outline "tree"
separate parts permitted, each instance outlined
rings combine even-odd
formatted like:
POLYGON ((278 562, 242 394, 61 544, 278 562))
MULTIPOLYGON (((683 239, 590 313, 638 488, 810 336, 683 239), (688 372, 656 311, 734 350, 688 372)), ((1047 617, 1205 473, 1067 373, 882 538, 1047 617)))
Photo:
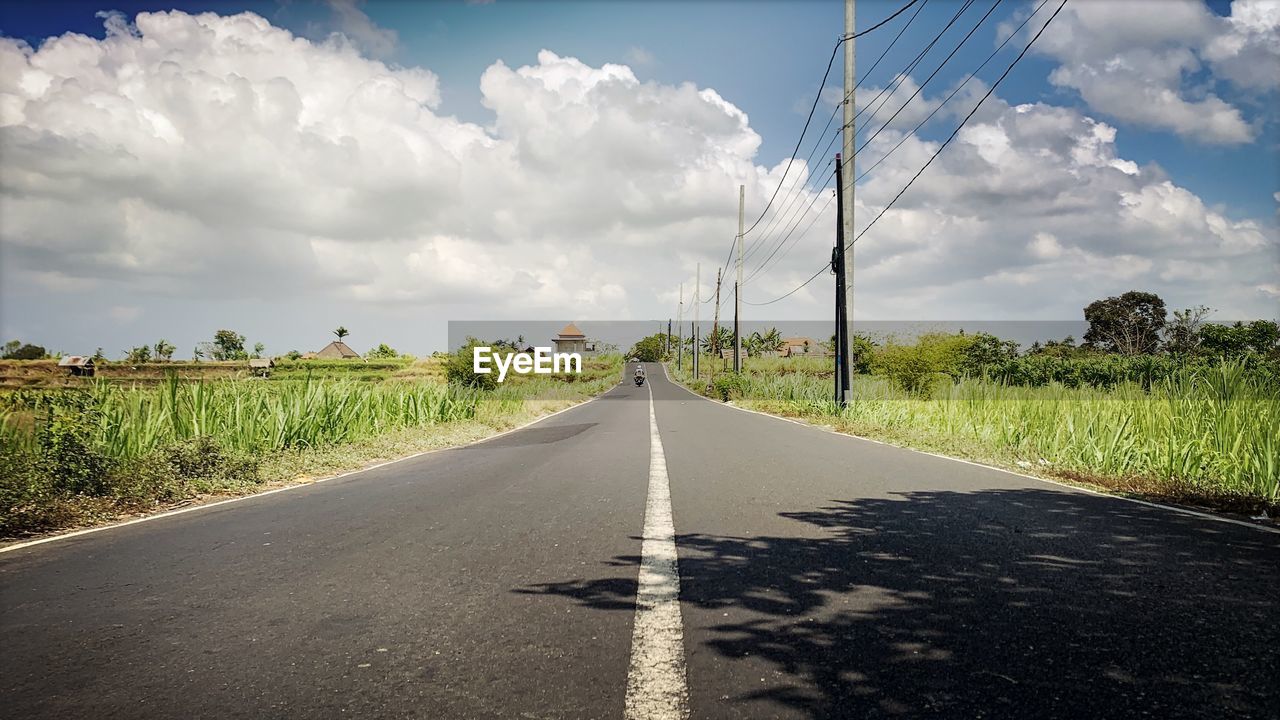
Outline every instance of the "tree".
POLYGON ((151 358, 151 349, 148 345, 144 345, 133 348, 126 353, 126 361, 135 364, 139 364, 149 362, 151 358))
POLYGON ((106 357, 102 347, 98 347, 95 352, 92 358, 96 363, 101 363, 105 361, 106 357))
POLYGON ((491 366, 489 373, 475 373, 474 368, 474 347, 494 345, 469 336, 464 345, 454 353, 450 354, 445 363, 446 377, 449 382, 486 390, 491 390, 497 387, 497 375, 491 366))
POLYGON ((254 346, 253 358, 261 358, 263 353, 265 349, 265 345, 261 342, 257 342, 254 346))
POLYGON ((875 352, 871 365, 874 373, 888 377, 909 393, 923 395, 928 393, 936 380, 941 380, 944 375, 954 377, 961 373, 965 350, 971 342, 970 337, 941 333, 926 333, 918 338, 914 345, 906 345, 889 342, 875 352))
POLYGON ((961 351, 962 357, 958 369, 964 374, 977 377, 985 375, 986 369, 1017 357, 1018 353, 1018 343, 1014 341, 1006 341, 988 333, 981 332, 968 336, 964 336, 968 344, 961 351))
POLYGON ((17 341, 11 341, 4 346, 5 350, 4 359, 27 360, 33 360, 42 359, 47 356, 47 352, 44 347, 28 343, 26 344, 21 344, 17 341))
POLYGON ((366 355, 366 359, 393 359, 399 356, 397 351, 383 342, 375 348, 369 351, 366 355))
POLYGON ((350 334, 348 330, 343 326, 340 326, 332 332, 337 337, 338 341, 341 341, 350 334))
POLYGON ((302 354, 299 350, 293 349, 286 353, 286 357, 290 360, 298 360, 301 358, 302 354))
POLYGON ((1200 328, 1199 337, 1199 347, 1203 353, 1224 358, 1235 358, 1254 353, 1264 355, 1280 354, 1280 326, 1275 321, 1257 320, 1246 324, 1238 321, 1230 325, 1207 323, 1200 328))
MULTIPOLYGON (((856 374, 869 374, 871 370, 871 363, 877 344, 869 337, 855 332, 851 338, 851 347, 852 361, 850 367, 852 372, 856 374)), ((832 348, 836 344, 833 335, 832 348)))
POLYGON ((1204 323, 1205 318, 1214 311, 1203 305, 1197 307, 1174 311, 1172 321, 1166 325, 1164 348, 1169 353, 1180 355, 1189 355, 1195 352, 1200 343, 1200 330, 1204 323))
POLYGON ((664 333, 658 333, 641 339, 635 343, 627 353, 627 358, 635 358, 642 362, 662 362, 665 358, 665 352, 668 336, 664 333))
POLYGON ((164 361, 170 361, 176 349, 174 345, 170 344, 166 340, 162 338, 155 343, 154 348, 154 353, 157 360, 164 361))
POLYGON ((244 335, 240 335, 231 330, 223 329, 216 331, 212 345, 209 349, 211 358, 219 361, 248 359, 244 348, 244 344, 246 339, 244 335))
POLYGON ((1153 293, 1131 291, 1119 296, 1093 302, 1084 309, 1085 320, 1089 323, 1089 328, 1084 337, 1086 344, 1126 355, 1135 355, 1155 352, 1159 347, 1161 334, 1166 322, 1166 309, 1164 301, 1153 293))

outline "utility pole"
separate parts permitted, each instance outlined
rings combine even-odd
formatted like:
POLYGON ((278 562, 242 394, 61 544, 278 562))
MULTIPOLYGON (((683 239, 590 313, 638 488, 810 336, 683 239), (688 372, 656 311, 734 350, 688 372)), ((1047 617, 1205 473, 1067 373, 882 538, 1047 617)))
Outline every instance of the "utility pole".
POLYGON ((713 384, 714 376, 714 369, 718 363, 722 363, 720 344, 720 337, 718 331, 721 279, 721 275, 722 269, 717 269, 717 276, 715 298, 715 305, 713 325, 713 341, 712 346, 715 357, 709 373, 709 383, 713 384))
MULTIPOLYGON (((851 173, 849 181, 838 188, 843 206, 841 213, 841 228, 843 237, 841 250, 843 276, 840 283, 844 289, 844 304, 841 321, 844 330, 841 345, 841 356, 844 360, 842 374, 845 379, 841 407, 847 407, 852 395, 850 381, 849 368, 851 364, 854 309, 854 253, 852 244, 854 237, 854 178, 856 174, 856 128, 855 19, 855 0, 845 0, 845 30, 846 42, 844 51, 843 157, 847 159, 851 173)), ((840 185, 840 165, 838 161, 837 166, 837 184, 840 185)))
POLYGON ((677 326, 679 335, 678 339, 677 356, 677 369, 682 371, 683 351, 683 283, 680 284, 680 299, 678 307, 677 326))
POLYGON ((835 163, 838 220, 836 231, 836 246, 833 262, 836 273, 836 402, 839 407, 847 407, 851 382, 849 329, 850 325, 847 321, 847 308, 848 294, 845 258, 850 249, 847 245, 842 213, 844 208, 843 187, 844 182, 842 156, 837 152, 835 163))
POLYGON ((699 346, 700 326, 701 285, 700 276, 700 261, 696 265, 696 282, 694 304, 693 352, 693 372, 696 380, 700 375, 700 350, 699 346))
POLYGON ((670 318, 668 320, 665 341, 665 355, 668 359, 670 355, 670 341, 672 330, 672 322, 670 318))
POLYGON ((737 236, 737 258, 736 277, 734 294, 735 298, 734 325, 734 372, 741 372, 742 367, 741 350, 740 318, 741 310, 741 290, 743 269, 742 264, 742 251, 744 228, 744 216, 745 186, 740 184, 739 221, 739 232, 737 236))

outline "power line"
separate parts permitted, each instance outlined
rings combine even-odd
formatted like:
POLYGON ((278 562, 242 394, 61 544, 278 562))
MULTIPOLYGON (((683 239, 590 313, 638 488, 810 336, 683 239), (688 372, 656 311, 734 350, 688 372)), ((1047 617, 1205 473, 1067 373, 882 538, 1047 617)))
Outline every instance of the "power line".
POLYGON ((999 0, 996 0, 982 17, 939 65, 923 82, 918 85, 916 90, 898 110, 876 130, 873 134, 857 147, 855 153, 860 152, 893 122, 912 101, 923 92, 924 87, 928 85, 973 35, 986 21, 992 14, 999 4, 999 0))
MULTIPOLYGON (((744 237, 752 231, 765 216, 785 181, 796 156, 799 151, 808 128, 820 99, 836 55, 840 48, 849 37, 841 37, 834 46, 817 94, 809 112, 801 134, 784 170, 783 176, 766 206, 759 217, 753 222, 751 226, 740 234, 744 237)), ((920 0, 911 0, 906 5, 896 11, 883 21, 863 31, 856 33, 853 37, 860 37, 873 31, 884 25, 918 2, 920 0)), ((733 244, 731 244, 729 253, 722 267, 727 269, 733 253, 733 244)))
POLYGON ((796 156, 797 156, 804 138, 822 94, 822 90, 826 88, 826 81, 838 50, 846 40, 841 38, 834 47, 817 94, 808 115, 799 140, 789 159, 782 178, 766 206, 759 217, 741 234, 744 236, 750 233, 759 223, 767 213, 783 184, 796 156))
POLYGON ((861 37, 872 32, 888 23, 915 4, 919 0, 912 0, 904 6, 880 22, 862 31, 856 33, 851 36, 842 37, 842 41, 861 37))
MULTIPOLYGON (((764 271, 766 267, 780 248, 787 247, 778 258, 779 263, 799 241, 803 239, 811 228, 827 209, 835 199, 835 195, 831 195, 823 206, 813 217, 805 228, 789 246, 786 242, 799 226, 799 220, 795 224, 770 255, 753 274, 744 281, 744 285, 756 275, 764 271)), ((815 199, 821 195, 815 195, 815 199)))
MULTIPOLYGON (((1007 77, 1012 70, 1025 56, 1030 49, 1069 1, 1063 0, 1058 7, 1001 75, 955 129, 919 170, 895 196, 872 220, 869 224, 844 246, 846 250, 858 241, 892 207, 960 132, 967 123, 1007 77)), ((757 306, 772 304, 792 295, 809 284, 829 267, 825 264, 808 279, 795 288, 783 295, 763 303, 746 303, 757 306)))
POLYGON ((974 4, 975 0, 966 0, 947 23, 895 77, 886 87, 881 89, 865 108, 870 109, 874 106, 868 119, 868 123, 872 122, 882 109, 897 91, 901 87, 924 58, 967 10, 974 4))
MULTIPOLYGON (((884 87, 882 87, 875 97, 871 101, 855 114, 855 119, 867 110, 875 106, 871 117, 873 118, 877 115, 879 111, 897 91, 905 81, 905 80, 915 68, 966 11, 974 4, 975 0, 966 0, 957 11, 936 35, 925 46, 899 73, 895 74, 894 79, 884 87), (875 102, 882 97, 885 99, 877 106, 875 102), (888 96, 885 96, 885 91, 888 91, 888 96)), ((947 58, 943 61, 929 78, 931 80, 954 55, 958 50, 972 35, 981 25, 996 7, 993 4, 992 8, 966 36, 947 58)), ((838 132, 833 134, 823 151, 824 154, 829 151, 832 145, 841 134, 838 132)), ((899 38, 906 28, 924 6, 922 5, 903 28, 899 32, 899 38)), ((792 203, 788 203, 780 213, 774 217, 775 222, 779 217, 786 214, 787 209, 792 203)), ((756 249, 764 238, 764 235, 756 240, 752 245, 752 250, 756 249)), ((770 254, 771 258, 777 251, 785 241, 784 237, 770 254)), ((841 106, 837 105, 829 119, 827 127, 830 125, 830 120, 834 119, 836 112, 838 112, 841 106)), ((803 216, 795 219, 794 225, 791 230, 803 220, 803 216)), ((775 224, 772 221, 765 231, 765 236, 767 236, 770 228, 775 224)), ((756 271, 752 272, 751 277, 755 277, 758 273, 759 267, 756 271)), ((811 201, 809 207, 811 208, 816 201, 816 197, 811 201)), ((752 252, 749 252, 744 255, 744 259, 749 258, 752 252)), ((853 91, 850 91, 850 93, 845 95, 845 100, 847 100, 853 91)), ((885 56, 883 52, 876 64, 885 56)), ((784 229, 788 224, 785 220, 783 224, 784 229)), ((908 99, 907 104, 914 98, 914 94, 911 99, 908 99)), ((798 193, 791 201, 794 202, 795 197, 799 197, 798 193)), ((888 123, 880 128, 883 130, 888 123)), ((795 217, 794 212, 789 217, 795 217)), ((841 131, 844 129, 843 124, 840 129, 841 131)), ((889 118, 891 123, 893 118, 889 118)), ((874 71, 875 64, 872 68, 874 71)), ((825 134, 826 128, 823 129, 825 134)), ((901 112, 901 107, 898 112, 901 112)), ((895 36, 895 43, 897 38, 895 36)), ((897 113, 893 116, 896 117, 897 113)))
POLYGON ((961 83, 919 123, 908 133, 903 135, 897 144, 866 169, 856 178, 855 182, 860 181, 897 150, 929 121, 975 77, 1028 23, 1050 0, 1042 0, 1031 14, 1011 33, 995 49, 975 70, 969 73, 965 80, 961 83))
POLYGON ((958 134, 967 123, 1018 63, 1022 60, 1047 27, 1057 16, 1069 0, 1062 0, 1059 6, 1036 34, 1007 68, 956 128, 931 156, 921 168, 895 196, 849 244, 850 247, 871 228, 896 202, 922 174, 958 134))
MULTIPOLYGON (((815 176, 811 176, 801 183, 798 179, 789 191, 788 200, 781 210, 775 214, 761 235, 748 248, 744 254, 744 261, 748 260, 759 246, 767 239, 771 230, 776 224, 778 219, 786 213, 801 193, 794 192, 799 184, 806 186, 815 176)), ((922 11, 928 5, 928 0, 924 0, 874 62, 855 87, 860 87, 862 83, 873 74, 875 70, 922 11)), ((805 161, 805 166, 810 168, 822 136, 826 135, 842 105, 837 102, 805 161)), ((823 151, 824 156, 838 136, 836 132, 823 151)), ((907 4, 894 17, 911 6, 907 4)), ((856 114, 860 115, 867 109, 865 107, 856 114)))

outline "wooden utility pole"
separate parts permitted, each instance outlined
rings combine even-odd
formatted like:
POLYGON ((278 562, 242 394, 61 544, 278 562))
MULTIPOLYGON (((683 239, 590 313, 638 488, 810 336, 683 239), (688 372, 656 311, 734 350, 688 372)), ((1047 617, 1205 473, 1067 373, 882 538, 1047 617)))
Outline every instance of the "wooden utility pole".
POLYGON ((742 367, 741 356, 741 342, 740 325, 742 272, 743 274, 742 259, 742 251, 744 228, 744 216, 745 186, 740 184, 739 221, 739 232, 737 236, 737 257, 736 278, 734 292, 735 299, 734 322, 734 372, 741 372, 742 367))
MULTIPOLYGON (((843 207, 841 215, 843 271, 842 283, 844 287, 843 332, 841 355, 844 361, 842 372, 847 376, 851 364, 854 310, 854 251, 852 245, 854 237, 854 191, 856 171, 856 118, 855 17, 855 0, 845 0, 844 92, 843 119, 843 156, 850 171, 847 180, 839 190, 843 207)), ((843 389, 842 406, 847 407, 851 397, 851 385, 846 381, 843 389)))

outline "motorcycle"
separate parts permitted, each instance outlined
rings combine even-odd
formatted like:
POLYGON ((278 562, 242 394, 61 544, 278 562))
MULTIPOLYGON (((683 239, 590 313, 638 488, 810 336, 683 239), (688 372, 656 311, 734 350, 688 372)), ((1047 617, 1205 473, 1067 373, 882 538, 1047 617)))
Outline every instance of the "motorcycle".
POLYGON ((634 376, 634 381, 636 386, 639 387, 643 385, 645 381, 645 376, 642 374, 638 374, 634 376))

